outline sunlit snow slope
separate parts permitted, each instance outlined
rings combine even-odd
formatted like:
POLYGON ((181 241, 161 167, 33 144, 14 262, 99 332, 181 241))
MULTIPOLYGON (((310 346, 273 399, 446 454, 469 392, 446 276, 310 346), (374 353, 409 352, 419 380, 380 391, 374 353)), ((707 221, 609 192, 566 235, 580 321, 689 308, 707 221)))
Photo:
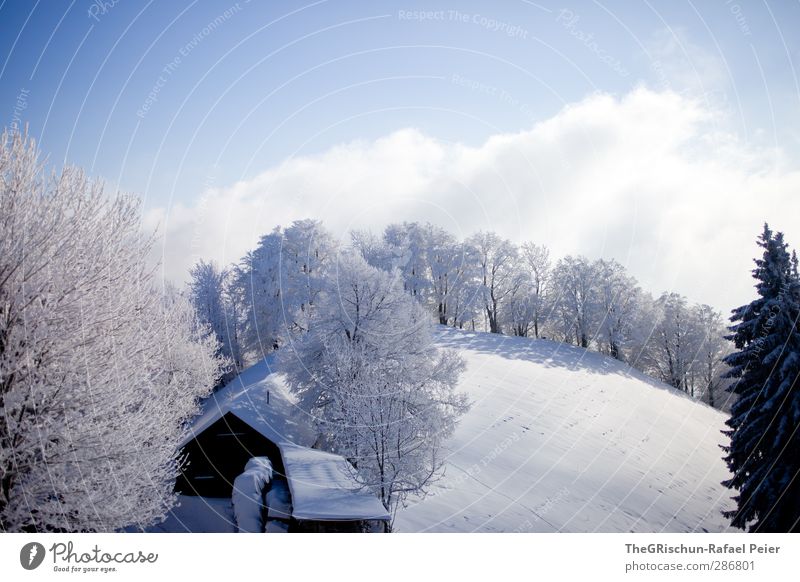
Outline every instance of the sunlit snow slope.
POLYGON ((729 476, 719 446, 723 441, 724 415, 609 358, 581 349, 552 342, 440 328, 437 332, 440 346, 457 350, 467 363, 458 388, 468 394, 473 405, 447 443, 446 473, 424 500, 410 500, 408 507, 399 511, 395 524, 396 531, 423 531, 646 532, 723 531, 728 526, 720 511, 731 506, 729 491, 719 484, 729 476))

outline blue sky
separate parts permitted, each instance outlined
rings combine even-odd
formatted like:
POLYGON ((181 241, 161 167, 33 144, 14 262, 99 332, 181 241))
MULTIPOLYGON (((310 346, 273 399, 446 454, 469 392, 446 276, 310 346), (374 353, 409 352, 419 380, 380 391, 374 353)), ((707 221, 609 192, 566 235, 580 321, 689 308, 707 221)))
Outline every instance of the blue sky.
POLYGON ((190 258, 211 253, 219 260, 236 260, 258 234, 304 213, 326 219, 341 233, 349 226, 379 226, 390 218, 428 218, 457 230, 493 228, 513 238, 550 243, 555 251, 616 256, 655 291, 673 287, 722 308, 747 297, 746 263, 726 251, 747 252, 762 220, 775 219, 791 241, 800 241, 800 226, 790 193, 795 185, 800 136, 798 73, 800 2, 673 2, 338 2, 135 2, 127 0, 44 2, 6 0, 0 6, 0 102, 5 125, 27 124, 54 165, 76 163, 118 188, 143 195, 152 221, 162 229, 166 276, 180 280, 190 258), (688 244, 731 258, 716 276, 730 279, 731 289, 722 293, 700 279, 705 267, 685 259, 688 244), (526 157, 537 178, 530 183, 513 175, 527 170, 511 161, 517 155, 546 157, 549 143, 561 153, 558 162, 571 171, 553 176, 526 157), (379 175, 373 181, 342 178, 364 169, 365 162, 403 168, 389 188, 379 175), (686 176, 670 187, 703 189, 666 207, 646 196, 670 198, 662 176, 686 176), (596 126, 600 115, 632 120, 643 106, 658 119, 643 117, 647 135, 621 121, 612 128, 596 126), (684 125, 662 157, 638 160, 636 152, 659 149, 661 137, 684 125), (623 184, 618 173, 630 165, 633 176, 645 162, 655 168, 623 184), (223 231, 204 229, 210 214, 226 213, 223 231), (493 189, 481 176, 480 163, 497 170, 493 189), (620 207, 578 216, 569 208, 620 207), (728 217, 725 206, 742 203, 750 210, 728 217), (712 220, 730 226, 722 235, 708 233, 712 220), (486 208, 522 213, 510 221, 486 208), (598 156, 612 156, 600 165, 614 170, 607 178, 598 168, 598 156), (415 156, 428 147, 438 166, 415 156), (378 212, 372 205, 378 198, 394 210, 378 212), (312 184, 300 179, 311 170, 320 179, 312 184), (564 236, 578 227, 586 236, 564 236), (617 145, 636 142, 635 152, 617 145))

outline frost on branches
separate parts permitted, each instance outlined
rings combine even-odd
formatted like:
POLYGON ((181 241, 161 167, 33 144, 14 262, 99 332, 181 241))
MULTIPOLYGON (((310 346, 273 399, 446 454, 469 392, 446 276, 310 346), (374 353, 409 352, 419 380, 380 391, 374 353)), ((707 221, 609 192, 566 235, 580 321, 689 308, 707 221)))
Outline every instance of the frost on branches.
POLYGON ((225 383, 241 371, 245 365, 242 344, 242 334, 241 315, 244 309, 239 296, 234 288, 232 270, 219 268, 215 263, 201 260, 191 269, 188 296, 200 322, 214 338, 219 346, 218 355, 230 363, 230 367, 222 377, 219 383, 225 383))
POLYGON ((193 311, 180 296, 166 297, 156 291, 145 260, 150 244, 139 233, 139 203, 131 197, 105 197, 100 184, 88 180, 80 170, 68 168, 55 176, 45 177, 34 142, 18 134, 4 133, 0 141, 0 398, 0 529, 7 531, 108 531, 130 526, 146 526, 160 520, 175 502, 173 487, 177 468, 176 445, 182 435, 184 422, 196 412, 198 398, 208 392, 218 376, 221 362, 213 356, 217 347, 197 325, 193 311))
POLYGON ((307 331, 315 302, 323 286, 329 266, 336 249, 336 243, 320 222, 312 220, 298 220, 286 229, 276 228, 269 234, 263 236, 256 249, 248 253, 236 268, 233 290, 243 305, 243 344, 250 356, 257 360, 286 343, 293 336, 307 331))
POLYGON ((348 458, 354 465, 357 479, 377 495, 391 513, 409 494, 421 494, 436 477, 441 465, 441 443, 452 433, 457 419, 468 407, 465 396, 454 391, 463 362, 456 353, 435 348, 432 342, 430 317, 422 306, 403 290, 402 278, 397 271, 387 272, 372 267, 356 252, 340 255, 336 273, 318 299, 316 312, 308 333, 282 354, 290 386, 301 396, 301 401, 315 417, 325 446, 348 458))

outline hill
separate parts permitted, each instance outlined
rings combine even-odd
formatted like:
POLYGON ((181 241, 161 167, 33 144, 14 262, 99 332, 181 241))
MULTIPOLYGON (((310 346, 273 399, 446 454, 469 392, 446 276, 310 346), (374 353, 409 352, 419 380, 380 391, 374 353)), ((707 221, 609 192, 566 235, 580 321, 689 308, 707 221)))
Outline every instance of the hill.
MULTIPOLYGON (((458 351, 467 363, 458 387, 470 396, 471 409, 460 421, 453 437, 446 442, 444 473, 424 499, 413 498, 395 517, 396 532, 664 532, 725 531, 729 525, 719 512, 731 506, 730 491, 719 484, 729 476, 719 448, 726 415, 609 357, 551 341, 461 331, 439 326, 435 334, 438 346, 458 351)), ((268 433, 306 445, 314 440, 311 419, 297 407, 269 357, 246 370, 206 402, 193 427, 195 433, 228 409, 268 433)), ((234 531, 229 499, 181 496, 181 503, 155 531, 234 531)))
POLYGON ((398 513, 395 524, 396 531, 669 532, 724 531, 728 524, 719 511, 730 506, 730 492, 719 483, 729 476, 721 456, 725 415, 608 357, 551 341, 467 332, 439 327, 437 342, 443 347, 457 350, 467 363, 458 388, 468 393, 473 404, 447 445, 445 473, 425 499, 412 502, 398 513))

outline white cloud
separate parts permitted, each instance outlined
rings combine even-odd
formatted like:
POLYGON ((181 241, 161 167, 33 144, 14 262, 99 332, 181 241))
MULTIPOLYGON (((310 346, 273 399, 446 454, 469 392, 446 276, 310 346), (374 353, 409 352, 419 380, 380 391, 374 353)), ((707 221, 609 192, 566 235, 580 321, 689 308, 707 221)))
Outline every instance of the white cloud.
POLYGON ((750 259, 755 253, 754 240, 765 220, 786 231, 789 241, 800 245, 800 173, 780 162, 779 152, 760 151, 722 130, 726 117, 703 102, 673 93, 640 88, 621 98, 596 93, 523 132, 495 135, 478 147, 441 142, 414 129, 404 129, 374 141, 358 141, 337 146, 320 155, 290 159, 249 181, 207 191, 196 205, 153 210, 146 217, 146 226, 162 225, 165 275, 174 280, 184 281, 189 267, 199 256, 227 263, 237 260, 275 225, 306 217, 320 218, 341 238, 353 227, 380 230, 386 223, 404 220, 429 220, 462 235, 489 228, 517 241, 531 240, 548 244, 556 255, 571 253, 617 258, 654 293, 671 288, 726 310, 751 296, 750 259))
POLYGON ((647 52, 651 59, 650 66, 656 77, 657 86, 662 90, 671 90, 690 93, 710 99, 719 99, 730 86, 730 74, 720 53, 712 53, 703 46, 693 42, 684 28, 665 28, 657 31, 646 43, 647 52))

